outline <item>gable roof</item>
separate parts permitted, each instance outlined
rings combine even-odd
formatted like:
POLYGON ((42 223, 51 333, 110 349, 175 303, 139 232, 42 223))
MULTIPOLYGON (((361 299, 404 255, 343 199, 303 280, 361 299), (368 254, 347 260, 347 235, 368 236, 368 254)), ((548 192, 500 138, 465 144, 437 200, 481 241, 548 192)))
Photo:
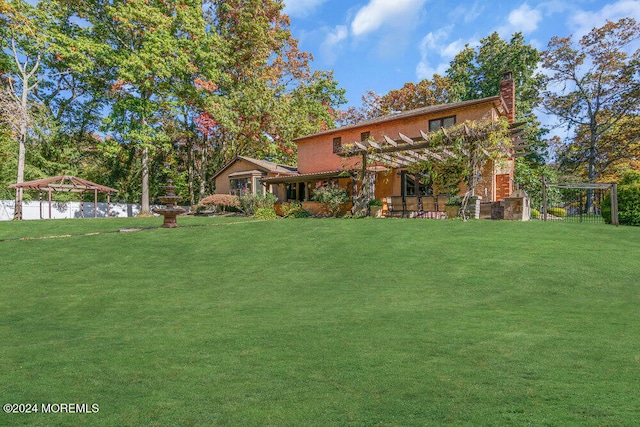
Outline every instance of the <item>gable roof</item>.
POLYGON ((315 134, 297 138, 292 141, 297 142, 312 137, 345 131, 387 122, 430 114, 446 112, 446 111, 474 106, 479 104, 501 102, 501 96, 493 96, 491 97, 445 104, 428 106, 379 117, 340 127, 319 132, 315 134))
POLYGON ((97 191, 107 193, 117 193, 118 190, 83 179, 74 176, 64 175, 12 184, 7 187, 12 188, 19 188, 31 190, 46 190, 76 192, 85 192, 97 190, 97 191))
POLYGON ((237 156, 219 170, 212 178, 213 179, 217 178, 218 176, 231 166, 238 161, 242 160, 249 163, 253 165, 259 169, 264 172, 278 174, 290 175, 294 175, 298 173, 296 167, 292 166, 279 164, 265 160, 258 159, 242 156, 237 156))

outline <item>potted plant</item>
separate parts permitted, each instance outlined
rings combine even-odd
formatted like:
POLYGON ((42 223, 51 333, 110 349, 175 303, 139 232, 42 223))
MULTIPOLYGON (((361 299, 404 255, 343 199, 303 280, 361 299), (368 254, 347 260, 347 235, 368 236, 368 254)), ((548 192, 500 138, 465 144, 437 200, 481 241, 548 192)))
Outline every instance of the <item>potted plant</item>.
POLYGON ((371 217, 378 218, 382 217, 382 209, 383 205, 381 200, 377 199, 373 199, 369 201, 369 205, 370 215, 371 217))
POLYGON ((448 218, 450 219, 458 217, 460 209, 462 205, 462 200, 460 196, 451 196, 445 203, 445 210, 448 218))

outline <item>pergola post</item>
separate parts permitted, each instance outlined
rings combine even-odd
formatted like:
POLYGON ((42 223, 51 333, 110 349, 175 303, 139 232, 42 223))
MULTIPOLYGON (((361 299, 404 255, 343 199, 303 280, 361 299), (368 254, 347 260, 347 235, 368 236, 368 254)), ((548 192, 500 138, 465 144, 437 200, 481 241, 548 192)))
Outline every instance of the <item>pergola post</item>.
POLYGON ((48 191, 48 201, 49 215, 49 219, 52 219, 52 188, 49 188, 48 191))
POLYGON ((43 219, 43 213, 42 209, 43 209, 42 203, 43 199, 42 196, 42 192, 40 189, 39 194, 39 218, 42 219, 43 219))
POLYGON ((97 218, 98 198, 98 193, 97 189, 94 189, 94 218, 97 218))
POLYGON ((110 192, 108 192, 107 195, 107 218, 110 218, 110 192))

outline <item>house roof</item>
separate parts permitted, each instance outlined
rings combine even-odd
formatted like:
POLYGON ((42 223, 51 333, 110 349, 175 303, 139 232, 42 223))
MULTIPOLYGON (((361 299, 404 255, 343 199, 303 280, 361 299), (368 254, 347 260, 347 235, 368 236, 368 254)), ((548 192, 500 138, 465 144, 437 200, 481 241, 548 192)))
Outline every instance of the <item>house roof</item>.
POLYGON ((237 156, 229 162, 215 174, 212 178, 214 179, 216 178, 227 169, 236 162, 242 160, 247 162, 253 165, 259 169, 265 172, 277 174, 289 175, 293 175, 297 174, 297 168, 293 166, 279 164, 265 160, 258 159, 242 156, 237 156))
POLYGON ((329 130, 322 131, 315 134, 297 138, 292 141, 299 142, 307 138, 341 132, 347 130, 370 126, 374 124, 379 124, 402 119, 443 112, 472 106, 485 103, 490 103, 501 102, 500 95, 473 100, 444 104, 428 106, 392 114, 375 118, 329 130))
POLYGON ((9 185, 9 188, 19 188, 31 190, 49 190, 56 191, 79 192, 85 192, 97 190, 98 192, 111 193, 117 193, 118 190, 80 178, 72 176, 63 175, 18 183, 9 185))
POLYGON ((331 170, 333 171, 318 172, 314 173, 300 174, 296 174, 287 176, 263 178, 262 181, 266 183, 272 184, 276 184, 298 182, 303 182, 312 180, 317 179, 324 179, 341 177, 345 170, 331 170))

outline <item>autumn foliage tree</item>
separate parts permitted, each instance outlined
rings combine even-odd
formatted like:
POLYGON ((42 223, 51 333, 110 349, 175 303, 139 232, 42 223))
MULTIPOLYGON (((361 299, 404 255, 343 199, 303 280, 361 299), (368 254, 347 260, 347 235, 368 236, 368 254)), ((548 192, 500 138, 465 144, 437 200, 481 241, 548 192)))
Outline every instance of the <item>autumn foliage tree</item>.
POLYGON ((211 11, 209 22, 219 35, 222 49, 226 53, 216 91, 206 98, 202 116, 199 121, 203 130, 210 133, 214 141, 222 162, 227 161, 237 155, 245 155, 289 163, 295 162, 295 147, 291 141, 294 137, 316 132, 322 128, 334 127, 335 106, 344 102, 343 90, 339 89, 330 72, 311 72, 310 65, 312 58, 309 53, 300 51, 296 39, 291 36, 288 17, 282 13, 283 3, 273 0, 213 0, 206 3, 211 11))
POLYGON ((558 152, 561 165, 567 169, 578 170, 587 179, 592 182, 602 177, 611 166, 622 160, 631 158, 637 150, 639 132, 637 116, 640 107, 640 49, 633 50, 634 43, 640 38, 640 26, 632 18, 623 18, 616 22, 607 22, 604 26, 594 29, 575 43, 571 37, 554 37, 543 54, 543 65, 548 72, 548 89, 544 93, 544 106, 547 112, 554 115, 569 129, 574 131, 574 136, 566 141, 558 152))

